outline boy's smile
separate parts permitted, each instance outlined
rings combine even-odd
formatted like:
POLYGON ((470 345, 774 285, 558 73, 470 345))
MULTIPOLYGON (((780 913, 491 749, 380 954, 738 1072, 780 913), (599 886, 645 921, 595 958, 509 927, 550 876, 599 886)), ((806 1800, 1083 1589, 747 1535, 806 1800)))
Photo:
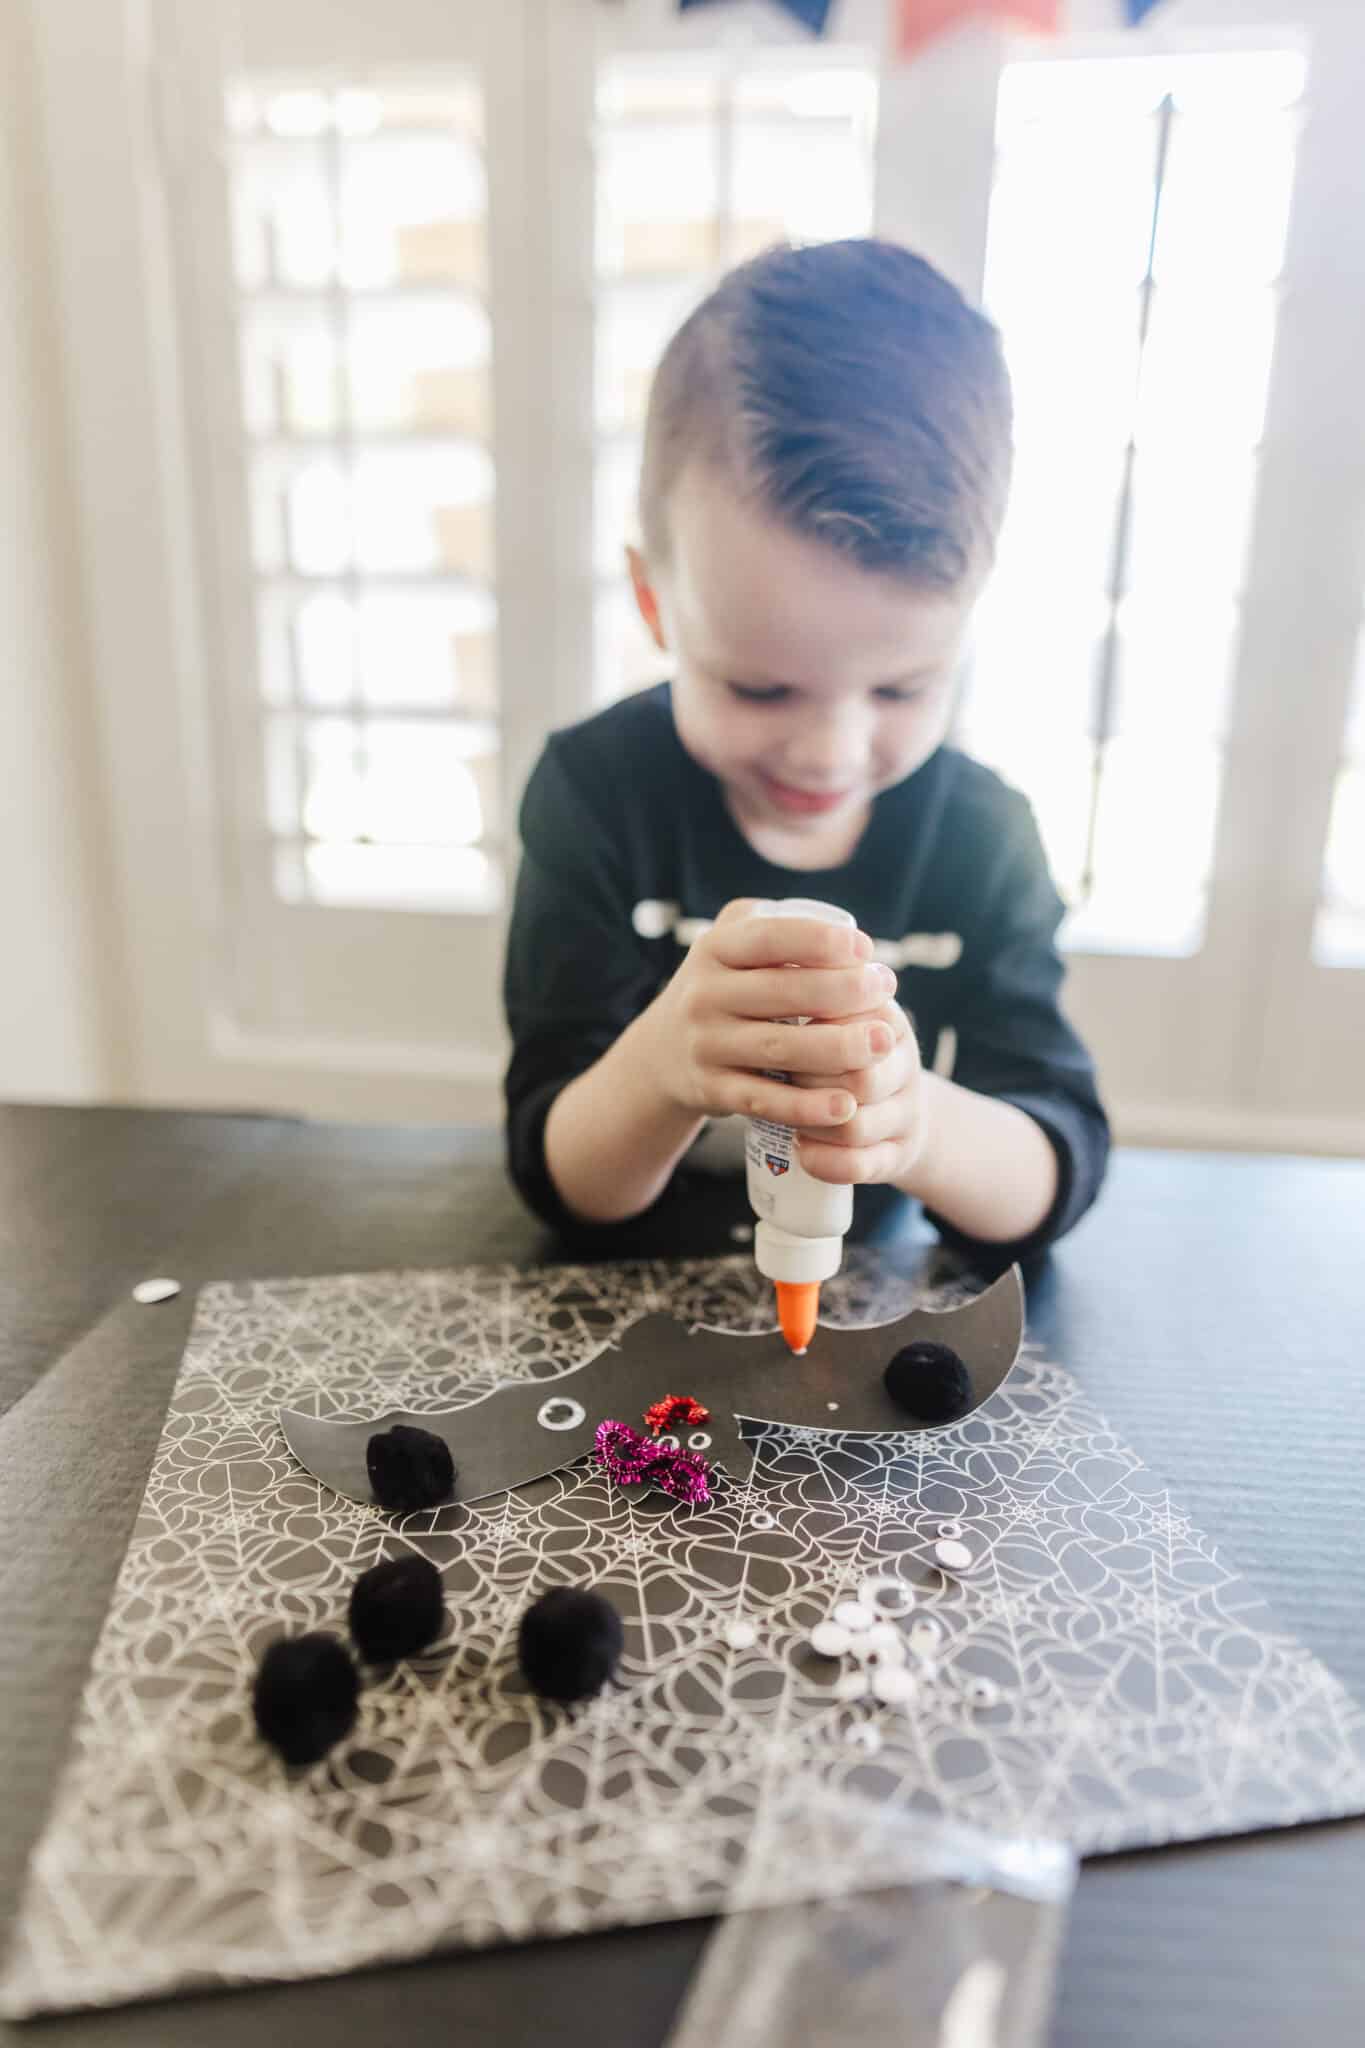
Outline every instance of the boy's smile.
POLYGON ((760 779, 771 800, 777 807, 794 815, 824 815, 842 807, 846 800, 846 792, 814 790, 795 787, 763 773, 760 779))
POLYGON ((976 590, 928 591, 867 570, 824 545, 787 531, 746 495, 723 469, 693 463, 680 477, 668 505, 669 558, 649 566, 632 550, 630 567, 642 615, 653 634, 677 659, 672 703, 678 735, 690 754, 721 781, 732 816, 755 849, 780 865, 809 870, 840 865, 850 858, 866 825, 872 799, 919 768, 941 742, 950 718, 955 674, 976 590))

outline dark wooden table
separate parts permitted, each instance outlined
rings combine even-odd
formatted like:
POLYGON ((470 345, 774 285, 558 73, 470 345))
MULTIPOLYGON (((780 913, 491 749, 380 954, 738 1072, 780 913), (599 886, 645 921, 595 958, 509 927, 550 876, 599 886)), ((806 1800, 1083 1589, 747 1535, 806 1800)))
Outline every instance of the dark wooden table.
MULTIPOLYGON (((0 1110, 0 1921, 11 1918, 25 1858, 42 1821, 156 1442, 199 1282, 218 1277, 546 1258, 554 1251, 505 1185, 494 1133, 324 1126, 276 1118, 23 1107, 0 1110), (174 1275, 186 1293, 153 1311, 130 1303, 131 1284, 153 1272, 174 1275)), ((1031 1332, 1077 1375, 1193 1515, 1272 1600, 1283 1622, 1365 1695, 1365 1164, 1133 1152, 1119 1157, 1102 1204, 1041 1270, 1030 1290, 1031 1332)), ((1365 2041, 1365 1824, 1347 1824, 1101 1861, 1084 1870, 1070 1921, 1053 2039, 1057 2048, 1353 2048, 1365 2041)), ((419 1965, 336 1981, 45 2022, 26 2036, 51 2048, 225 2048, 251 2038, 348 2048, 428 2039, 501 2048, 647 2048, 663 2039, 705 1932, 682 1925, 419 1965)), ((726 1205, 694 1203, 687 1251, 732 1251, 726 1205)))

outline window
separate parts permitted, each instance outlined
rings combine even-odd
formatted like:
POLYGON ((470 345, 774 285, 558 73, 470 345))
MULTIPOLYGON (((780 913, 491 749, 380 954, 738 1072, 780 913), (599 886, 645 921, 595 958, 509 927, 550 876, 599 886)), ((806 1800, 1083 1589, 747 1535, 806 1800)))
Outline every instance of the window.
POLYGON ((1075 949, 1175 956, 1197 952, 1202 942, 1248 533, 1254 502, 1305 68, 1294 49, 1219 54, 1028 60, 1009 65, 1002 77, 986 272, 986 303, 1003 330, 1018 407, 1015 487, 995 579, 984 602, 960 729, 964 744, 1030 795, 1059 885, 1072 908, 1066 942, 1075 949))
POLYGON ((815 241, 870 232, 877 77, 870 54, 824 48, 812 53, 737 50, 614 59, 602 69, 598 93, 597 342, 594 558, 597 584, 595 686, 599 702, 645 686, 670 673, 670 663, 652 645, 635 616, 621 554, 632 534, 643 419, 653 367, 672 331, 728 267, 780 240, 815 241))
POLYGON ((1348 719, 1342 762, 1336 778, 1322 880, 1321 898, 1314 934, 1314 956, 1319 964, 1330 967, 1365 968, 1365 629, 1361 635, 1352 706, 1348 719))
POLYGON ((240 80, 227 93, 232 225, 268 818, 276 892, 285 902, 490 911, 501 902, 493 464, 482 96, 472 77, 453 70, 412 90, 240 80))
POLYGON ((677 11, 675 0, 323 7, 278 0, 168 0, 147 11, 74 7, 34 8, 39 109, 47 137, 89 619, 125 957, 128 1073, 149 1097, 386 1116, 497 1115, 501 862, 511 858, 516 794, 549 730, 657 674, 633 624, 624 574, 647 378, 664 335, 728 259, 781 233, 897 232, 963 281, 987 277, 1019 390, 1019 491, 963 705, 963 737, 1033 795, 1073 916, 1070 999, 1124 1136, 1167 1142, 1360 1144, 1364 1105, 1365 961, 1365 673, 1358 552, 1365 464, 1350 344, 1365 323, 1365 268, 1348 259, 1365 202, 1359 99, 1365 8, 1317 8, 1303 44, 1224 1, 1151 34, 1013 44, 989 35, 878 80, 879 0, 840 0, 837 46, 808 39, 774 9, 677 11))

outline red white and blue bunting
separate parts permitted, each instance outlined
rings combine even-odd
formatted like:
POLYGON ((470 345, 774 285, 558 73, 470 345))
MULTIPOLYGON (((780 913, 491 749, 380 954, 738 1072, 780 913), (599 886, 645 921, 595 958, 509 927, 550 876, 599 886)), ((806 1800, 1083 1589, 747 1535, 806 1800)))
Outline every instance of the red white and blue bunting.
MULTIPOLYGON (((1055 33, 1061 25, 1062 0, 895 0, 895 47, 901 58, 911 57, 948 29, 972 20, 989 19, 1055 33)), ((775 5, 817 36, 825 33, 835 0, 772 0, 775 5)), ((1129 26, 1138 26, 1162 0, 1122 0, 1129 26)), ((727 0, 678 0, 679 11, 727 4, 727 0)))

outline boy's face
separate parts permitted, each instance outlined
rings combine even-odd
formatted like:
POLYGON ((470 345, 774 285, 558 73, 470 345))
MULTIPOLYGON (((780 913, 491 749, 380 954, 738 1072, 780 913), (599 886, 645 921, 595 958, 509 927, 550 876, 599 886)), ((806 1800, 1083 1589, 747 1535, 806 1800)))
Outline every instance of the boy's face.
POLYGON ((652 569, 632 550, 629 564, 644 623, 677 660, 672 702, 679 736, 690 754, 722 782, 735 819, 762 851, 796 866, 836 865, 851 855, 875 795, 903 780, 939 746, 950 719, 955 673, 976 593, 975 586, 947 593, 923 592, 859 567, 832 550, 789 532, 744 498, 720 470, 693 464, 678 479, 668 507, 669 561, 652 569))

